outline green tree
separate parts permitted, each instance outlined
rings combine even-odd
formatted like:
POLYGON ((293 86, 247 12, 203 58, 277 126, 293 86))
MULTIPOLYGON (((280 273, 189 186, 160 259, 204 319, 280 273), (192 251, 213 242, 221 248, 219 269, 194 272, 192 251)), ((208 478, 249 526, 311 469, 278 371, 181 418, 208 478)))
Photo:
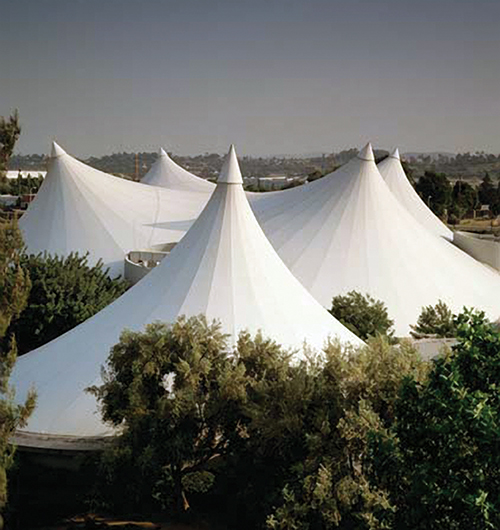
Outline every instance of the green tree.
POLYGON ((329 312, 344 325, 363 340, 378 334, 392 336, 394 332, 393 327, 394 321, 390 319, 385 305, 381 300, 376 300, 367 294, 364 295, 356 291, 352 291, 344 295, 339 295, 334 297, 332 301, 332 306, 329 312))
POLYGON ((0 174, 7 170, 10 157, 21 132, 21 127, 19 121, 18 111, 16 109, 9 118, 0 117, 0 174))
POLYGON ((23 255, 20 259, 20 264, 30 275, 32 286, 26 306, 23 311, 14 318, 9 331, 17 335, 19 353, 23 354, 52 340, 84 321, 108 305, 127 290, 128 283, 121 279, 110 279, 100 261, 94 266, 88 265, 88 255, 81 256, 73 253, 66 257, 53 256, 44 254, 34 255, 23 255))
POLYGON ((227 345, 217 326, 208 324, 202 319, 181 319, 173 325, 152 324, 142 333, 124 332, 120 342, 112 350, 102 387, 92 389, 101 402, 104 418, 123 430, 118 443, 103 456, 100 491, 108 505, 146 512, 173 509, 182 512, 190 501, 199 506, 201 496, 219 520, 233 527, 253 529, 266 525, 270 528, 360 528, 379 528, 393 517, 394 508, 385 489, 370 484, 366 464, 370 432, 391 427, 402 379, 409 374, 419 382, 426 376, 426 365, 406 341, 394 348, 384 336, 371 339, 367 347, 349 354, 337 344, 329 344, 323 355, 292 362, 291 354, 269 339, 241 332, 235 351, 229 357, 227 345))
POLYGON ((287 483, 295 480, 295 465, 301 466, 307 456, 309 433, 315 432, 325 422, 326 429, 331 421, 335 424, 339 417, 339 390, 334 381, 329 386, 326 379, 317 377, 320 373, 319 364, 313 361, 291 362, 290 354, 271 341, 258 336, 254 340, 246 333, 240 335, 237 351, 238 364, 244 366, 247 377, 247 398, 241 423, 243 427, 244 436, 232 454, 225 460, 216 483, 216 494, 224 500, 224 509, 228 526, 252 529, 263 527, 267 515, 273 511, 273 506, 281 502, 282 490, 287 483))
POLYGON ((401 162, 404 171, 408 179, 412 185, 415 188, 415 184, 414 171, 411 165, 407 162, 403 160, 401 162))
POLYGON ((452 195, 452 204, 450 210, 458 219, 463 218, 467 213, 472 211, 478 205, 477 191, 473 186, 458 179, 453 188, 452 195))
POLYGON ((483 313, 467 311, 457 318, 457 343, 450 355, 435 360, 427 380, 421 382, 409 377, 404 383, 395 406, 395 421, 389 432, 379 433, 373 437, 371 459, 374 483, 390 492, 391 502, 397 506, 394 523, 395 529, 442 529, 459 530, 500 528, 500 393, 498 389, 500 378, 500 335, 486 320, 483 313))
MULTIPOLYGON (((13 463, 15 448, 10 442, 12 436, 15 431, 25 425, 35 405, 35 394, 31 391, 23 404, 16 404, 14 390, 8 382, 17 357, 16 340, 12 335, 9 346, 0 349, 0 509, 4 508, 7 501, 7 472, 13 463)), ((23 249, 22 238, 16 222, 0 224, 0 338, 5 335, 11 319, 19 315, 27 301, 30 284, 29 278, 21 266, 21 253, 23 249)))
POLYGON ((488 205, 492 205, 496 203, 497 196, 495 187, 491 178, 487 172, 485 172, 484 176, 478 188, 478 197, 480 204, 488 205))
POLYGON ((385 430, 393 424, 394 410, 404 376, 411 376, 420 381, 426 378, 427 366, 406 341, 398 347, 391 346, 385 337, 370 340, 367 346, 346 357, 339 348, 331 345, 326 349, 326 362, 318 367, 314 377, 323 405, 318 407, 314 414, 316 420, 305 428, 306 452, 304 459, 292 465, 294 473, 282 490, 282 499, 266 522, 269 529, 370 529, 389 528, 395 509, 385 489, 369 482, 370 471, 367 461, 371 431, 385 430), (327 396, 334 396, 334 400, 326 400, 327 396))
POLYGON ((435 306, 425 306, 422 310, 415 325, 410 326, 412 330, 410 333, 414 338, 421 338, 429 335, 446 338, 450 338, 455 337, 457 330, 456 321, 456 317, 449 308, 443 301, 439 300, 435 306))
POLYGON ((116 447, 107 453, 103 462, 111 488, 129 507, 174 509, 179 514, 188 508, 187 493, 210 489, 214 479, 209 467, 211 462, 227 454, 240 437, 238 410, 245 399, 244 371, 227 356, 227 342, 217 323, 207 324, 204 318, 180 318, 175 324, 167 325, 158 323, 147 326, 144 333, 123 332, 119 343, 112 348, 105 373, 103 387, 90 389, 101 401, 103 418, 123 430, 116 447))
POLYGON ((444 215, 446 209, 450 207, 451 201, 452 189, 449 181, 444 173, 437 173, 430 171, 425 171, 424 175, 419 178, 415 188, 423 200, 439 218, 444 215))

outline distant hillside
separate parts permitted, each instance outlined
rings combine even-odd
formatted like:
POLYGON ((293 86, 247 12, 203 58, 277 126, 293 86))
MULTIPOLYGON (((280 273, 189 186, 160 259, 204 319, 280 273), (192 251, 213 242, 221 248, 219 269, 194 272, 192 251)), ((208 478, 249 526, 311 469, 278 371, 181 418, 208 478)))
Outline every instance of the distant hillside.
MULTIPOLYGON (((468 153, 456 154, 441 152, 424 153, 408 152, 403 155, 413 176, 417 178, 427 171, 444 172, 450 179, 481 180, 487 171, 493 179, 500 178, 500 155, 482 153, 468 153)), ((339 152, 306 157, 275 156, 265 157, 241 157, 240 162, 243 174, 247 177, 263 177, 273 174, 280 174, 292 177, 316 174, 325 174, 346 163, 358 153, 357 147, 339 152)), ((134 178, 136 173, 136 159, 140 179, 146 173, 157 158, 157 154, 153 152, 136 153, 127 153, 123 152, 99 157, 91 157, 82 161, 105 172, 134 178)), ((221 169, 223 156, 216 153, 193 156, 171 156, 175 161, 193 173, 205 178, 214 178, 221 169)), ((44 155, 33 154, 12 156, 10 163, 10 170, 45 170, 48 158, 44 155)), ((374 150, 377 159, 387 156, 388 152, 383 150, 374 150)))
POLYGON ((439 152, 422 153, 416 152, 408 152, 401 155, 407 160, 413 159, 420 160, 424 159, 428 157, 433 161, 438 161, 441 159, 446 158, 450 159, 455 157, 456 155, 455 153, 439 152))

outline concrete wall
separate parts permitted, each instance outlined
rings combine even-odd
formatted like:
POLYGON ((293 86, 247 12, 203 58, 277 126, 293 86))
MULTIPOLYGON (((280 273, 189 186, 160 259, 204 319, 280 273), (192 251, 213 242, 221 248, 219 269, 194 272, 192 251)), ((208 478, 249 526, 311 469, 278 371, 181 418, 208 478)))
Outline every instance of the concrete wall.
MULTIPOLYGON (((132 251, 127 254, 125 258, 124 269, 124 277, 133 284, 137 283, 141 279, 151 270, 155 267, 168 255, 169 251, 153 251, 146 250, 142 251, 132 251)), ((172 249, 175 244, 174 244, 170 244, 172 249)))
POLYGON ((453 345, 457 344, 457 340, 454 338, 423 338, 425 339, 412 340, 412 344, 419 353, 423 359, 427 361, 436 358, 448 350, 451 350, 453 345))
POLYGON ((500 238, 496 238, 491 235, 485 235, 462 232, 456 231, 458 232, 454 232, 453 241, 455 245, 479 261, 488 265, 500 271, 500 238))

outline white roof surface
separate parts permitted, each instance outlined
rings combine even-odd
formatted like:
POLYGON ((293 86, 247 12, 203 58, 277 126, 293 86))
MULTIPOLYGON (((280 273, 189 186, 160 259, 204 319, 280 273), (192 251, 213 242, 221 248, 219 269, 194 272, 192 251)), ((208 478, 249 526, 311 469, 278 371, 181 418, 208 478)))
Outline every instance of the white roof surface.
POLYGON ((280 256, 294 274, 319 302, 328 308, 334 295, 356 290, 382 300, 387 304, 390 316, 395 320, 396 334, 402 336, 407 335, 424 305, 435 304, 440 298, 455 311, 460 311, 464 305, 483 309, 493 320, 500 315, 500 275, 475 260, 444 239, 435 237, 409 214, 392 193, 378 171, 369 143, 357 157, 331 174, 304 186, 277 193, 263 203, 257 202, 253 207, 266 235, 280 256))
POLYGON ((151 248, 157 244, 178 241, 185 233, 191 223, 200 213, 207 199, 204 194, 201 200, 197 194, 153 187, 112 176, 90 167, 70 156, 54 141, 48 173, 38 193, 19 223, 29 252, 36 253, 45 251, 64 256, 73 251, 83 254, 89 251, 89 262, 94 263, 102 259, 106 267, 110 267, 111 275, 123 274, 124 255, 131 250, 151 248))
POLYGON ((10 170, 6 172, 6 178, 11 179, 17 179, 19 175, 20 174, 21 174, 21 178, 27 178, 28 176, 35 177, 45 177, 47 172, 43 170, 10 170))
POLYGON ((100 370, 107 358, 111 346, 117 343, 122 329, 142 330, 145 324, 158 320, 172 323, 180 314, 189 316, 203 314, 210 320, 219 319, 234 344, 240 330, 247 329, 254 334, 259 330, 286 347, 301 348, 304 342, 314 348, 321 348, 328 337, 337 338, 343 343, 358 345, 363 343, 322 308, 288 270, 265 237, 250 208, 241 184, 241 177, 235 153, 232 147, 216 188, 202 213, 183 239, 161 263, 140 282, 109 306, 82 324, 46 345, 20 357, 11 378, 20 400, 33 384, 38 394, 37 406, 25 430, 30 432, 82 436, 99 436, 110 429, 101 423, 94 398, 85 391, 88 386, 101 383, 100 370))
POLYGON ((378 168, 381 174, 391 191, 397 198, 406 210, 420 223, 432 233, 446 238, 451 241, 453 237, 453 233, 428 207, 420 197, 407 178, 400 160, 399 150, 396 148, 391 155, 378 164, 378 168))
POLYGON ((141 181, 142 183, 179 191, 193 191, 211 193, 215 187, 215 184, 192 174, 177 164, 171 159, 163 148, 160 148, 159 157, 146 174, 141 181))
MULTIPOLYGON (((381 299, 386 303, 399 335, 407 335, 424 305, 435 304, 440 298, 457 312, 465 305, 483 309, 493 320, 500 316, 499 275, 422 226, 397 199, 381 176, 374 161, 371 145, 367 145, 357 157, 335 172, 314 182, 290 190, 267 193, 247 193, 251 206, 265 233, 280 256, 293 273, 321 304, 329 308, 333 296, 355 289, 381 299)), ((143 249, 179 240, 192 224, 209 199, 211 192, 168 189, 125 181, 90 168, 63 152, 52 161, 48 176, 21 223, 29 250, 50 252, 66 255, 72 250, 91 251, 93 260, 101 257, 118 272, 122 271, 124 254, 130 250, 143 249)))

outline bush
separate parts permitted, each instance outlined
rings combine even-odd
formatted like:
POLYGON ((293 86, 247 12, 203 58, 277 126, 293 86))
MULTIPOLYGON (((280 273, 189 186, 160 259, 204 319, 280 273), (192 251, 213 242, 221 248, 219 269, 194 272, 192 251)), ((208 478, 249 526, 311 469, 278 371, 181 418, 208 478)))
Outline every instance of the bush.
POLYGON ((425 306, 418 318, 416 325, 410 326, 412 330, 410 333, 414 338, 421 338, 429 335, 446 338, 450 338, 455 337, 457 329, 456 324, 456 317, 449 308, 443 301, 439 300, 435 306, 425 306))
POLYGON ((435 360, 428 378, 422 382, 410 377, 405 381, 395 407, 395 422, 388 432, 380 432, 373 437, 371 461, 374 483, 388 491, 390 500, 397 507, 393 528, 470 530, 500 527, 500 394, 497 387, 500 377, 500 336, 484 318, 484 314, 467 311, 457 318, 457 344, 450 355, 435 360))
MULTIPOLYGON (((16 430, 26 426, 27 421, 35 407, 36 397, 34 391, 29 392, 24 403, 19 403, 15 398, 15 390, 10 384, 9 380, 17 358, 17 349, 14 335, 9 335, 4 346, 0 345, 0 512, 4 509, 7 502, 8 494, 7 473, 14 463, 15 447, 12 443, 11 439, 16 430)), ((16 221, 6 223, 0 223, 0 337, 4 337, 12 319, 19 315, 26 303, 30 287, 30 281, 20 264, 23 245, 22 237, 16 221)), ((0 526, 4 525, 0 515, 0 526)))
POLYGON ((226 339, 215 324, 210 325, 202 318, 181 319, 172 325, 152 324, 142 333, 123 332, 120 342, 112 350, 102 387, 92 389, 100 401, 105 420, 123 429, 116 446, 105 454, 101 462, 101 484, 98 493, 106 506, 119 510, 158 511, 181 513, 189 507, 196 512, 203 508, 230 527, 254 529, 267 525, 271 528, 331 528, 368 528, 366 520, 382 520, 392 509, 384 489, 370 486, 363 464, 371 431, 391 426, 395 404, 404 375, 410 375, 419 380, 426 376, 426 365, 406 342, 396 349, 383 337, 372 339, 366 347, 349 355, 336 344, 329 344, 323 355, 308 360, 290 363, 291 355, 275 343, 262 337, 241 333, 234 355, 228 356, 226 339))
POLYGON ((175 324, 169 325, 157 323, 147 326, 144 333, 124 331, 118 344, 112 348, 104 376, 104 386, 90 389, 101 402, 104 419, 116 426, 124 426, 116 447, 104 454, 103 468, 106 487, 104 493, 112 507, 147 511, 164 510, 182 514, 189 506, 189 493, 209 490, 214 480, 209 466, 211 462, 224 456, 239 439, 238 412, 245 397, 244 373, 227 355, 226 336, 220 332, 220 326, 215 323, 209 325, 204 318, 180 318, 175 324))
POLYGON ((291 468, 294 472, 281 491, 281 499, 267 519, 267 528, 272 529, 298 528, 309 529, 365 529, 386 528, 392 517, 395 507, 384 487, 369 482, 370 470, 366 464, 372 430, 386 430, 394 422, 395 406, 404 377, 410 376, 419 381, 426 380, 427 366, 408 342, 404 342, 398 347, 391 346, 383 336, 369 341, 368 345, 346 358, 340 349, 330 345, 325 352, 326 361, 318 366, 314 376, 323 404, 315 413, 315 420, 305 430, 305 455, 301 461, 294 462, 291 468), (326 398, 333 395, 334 389, 338 400, 334 409, 332 401, 326 398))
POLYGON ((369 294, 364 295, 356 291, 352 291, 344 295, 339 295, 334 297, 332 301, 332 306, 329 311, 333 316, 354 333, 363 340, 379 334, 391 337, 394 332, 393 328, 394 321, 389 318, 387 309, 385 305, 382 301, 373 299, 369 294))
POLYGON ((121 279, 110 279, 101 262, 91 267, 87 262, 88 255, 82 256, 73 253, 65 258, 43 254, 22 256, 21 265, 29 274, 32 286, 26 307, 12 322, 9 333, 15 333, 18 338, 18 350, 21 355, 52 340, 81 323, 105 307, 126 291, 128 283, 121 279))

